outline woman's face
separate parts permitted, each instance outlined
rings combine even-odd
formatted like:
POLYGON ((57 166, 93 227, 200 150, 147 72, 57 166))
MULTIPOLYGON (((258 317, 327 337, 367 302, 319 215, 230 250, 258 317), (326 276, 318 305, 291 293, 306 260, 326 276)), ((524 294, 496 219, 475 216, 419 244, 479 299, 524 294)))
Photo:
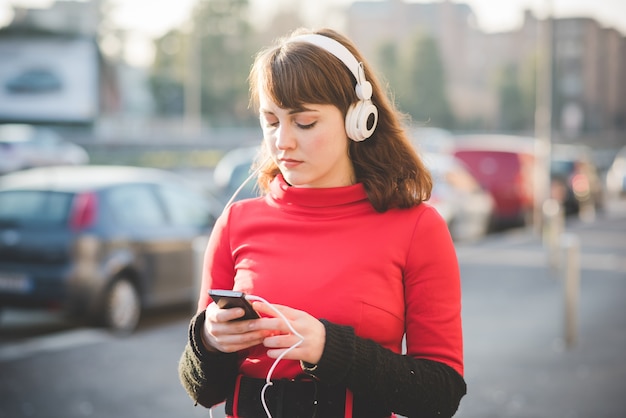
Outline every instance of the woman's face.
POLYGON ((333 105, 306 104, 300 109, 285 109, 278 107, 261 89, 259 93, 260 121, 263 130, 264 140, 274 161, 289 184, 296 187, 325 188, 347 186, 355 183, 353 166, 348 154, 348 139, 345 131, 343 115, 339 109, 333 105))

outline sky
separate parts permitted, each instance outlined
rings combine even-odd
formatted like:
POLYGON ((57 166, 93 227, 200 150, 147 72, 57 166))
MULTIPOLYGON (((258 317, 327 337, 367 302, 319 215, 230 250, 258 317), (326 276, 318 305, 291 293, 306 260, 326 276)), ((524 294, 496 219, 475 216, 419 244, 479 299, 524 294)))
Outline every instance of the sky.
MULTIPOLYGON (((486 32, 493 32, 511 30, 521 25, 524 9, 530 9, 540 18, 550 13, 557 17, 585 16, 595 18, 601 25, 615 28, 626 36, 626 0, 453 0, 453 2, 462 2, 470 5, 474 11, 481 29, 486 32)), ((173 27, 179 27, 185 22, 192 4, 197 0, 113 0, 117 6, 116 23, 134 33, 138 44, 137 49, 133 55, 140 60, 149 60, 148 56, 140 58, 141 42, 161 36, 173 27)), ((341 21, 336 19, 341 14, 328 12, 329 8, 336 11, 350 4, 353 0, 300 0, 303 15, 309 17, 311 21, 305 23, 315 26, 327 25, 340 29, 341 21)), ((250 0, 253 16, 257 16, 257 22, 261 27, 279 7, 294 3, 294 0, 250 0)), ((11 5, 26 7, 45 7, 55 0, 0 0, 0 27, 7 23, 11 16, 11 5)), ((432 0, 404 0, 418 2, 432 2, 432 0)))
MULTIPOLYGON (((482 30, 489 32, 511 29, 521 24, 524 8, 529 8, 544 17, 547 9, 551 8, 555 16, 592 16, 605 26, 614 27, 626 35, 626 0, 452 0, 456 2, 463 2, 472 6, 482 30)), ((114 0, 119 6, 118 21, 124 26, 135 29, 153 37, 161 35, 170 28, 181 24, 185 19, 194 0, 114 0)), ((338 8, 349 4, 354 0, 309 0, 301 2, 305 10, 305 14, 311 16, 313 20, 322 20, 322 9, 328 7, 338 8)), ((292 0, 250 0, 255 14, 260 19, 264 19, 279 7, 292 2, 292 0)), ((33 7, 44 7, 54 0, 0 0, 0 22, 10 17, 10 5, 33 7)), ((409 1, 428 2, 432 0, 404 0, 409 1)), ((311 22, 315 24, 324 22, 311 22)))

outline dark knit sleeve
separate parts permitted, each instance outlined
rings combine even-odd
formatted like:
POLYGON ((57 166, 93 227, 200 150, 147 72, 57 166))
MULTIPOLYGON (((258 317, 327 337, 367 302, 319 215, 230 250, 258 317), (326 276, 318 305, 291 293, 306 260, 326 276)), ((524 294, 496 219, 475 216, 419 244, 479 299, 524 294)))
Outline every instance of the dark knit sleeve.
POLYGON ((303 364, 304 371, 328 384, 342 384, 347 386, 356 396, 375 401, 395 413, 406 416, 426 418, 435 417, 440 418, 451 417, 456 413, 461 399, 466 393, 466 384, 462 376, 446 364, 430 360, 415 358, 395 353, 370 340, 356 336, 352 327, 338 325, 322 320, 326 330, 326 342, 320 362, 315 366, 303 364))
POLYGON ((189 395, 196 403, 208 408, 224 401, 234 386, 238 368, 238 357, 237 353, 212 352, 206 349, 201 338, 201 333, 206 313, 202 311, 191 320, 189 328, 189 338, 179 362, 178 371, 182 385, 189 395))

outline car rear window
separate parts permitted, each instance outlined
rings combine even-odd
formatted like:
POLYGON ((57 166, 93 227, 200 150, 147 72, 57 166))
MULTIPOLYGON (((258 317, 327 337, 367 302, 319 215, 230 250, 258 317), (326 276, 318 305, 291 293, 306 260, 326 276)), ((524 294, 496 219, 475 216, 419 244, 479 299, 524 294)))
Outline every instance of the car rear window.
POLYGON ((131 227, 161 226, 166 225, 168 221, 164 209, 160 203, 151 185, 145 184, 131 184, 116 187, 108 190, 106 194, 114 216, 119 223, 124 226, 131 227))
POLYGON ((567 175, 571 174, 574 170, 575 165, 573 161, 563 160, 558 160, 554 159, 551 164, 551 173, 554 175, 567 175))
POLYGON ((69 211, 72 199, 72 194, 46 191, 2 191, 0 194, 0 224, 9 225, 22 225, 55 226, 66 224, 69 211))

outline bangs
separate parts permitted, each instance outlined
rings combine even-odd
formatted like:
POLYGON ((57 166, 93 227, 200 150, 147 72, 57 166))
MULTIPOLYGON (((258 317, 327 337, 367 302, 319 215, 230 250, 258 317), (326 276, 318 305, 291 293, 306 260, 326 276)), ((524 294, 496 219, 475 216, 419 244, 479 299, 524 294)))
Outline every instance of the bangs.
POLYGON ((300 109, 305 104, 331 104, 346 112, 352 100, 350 94, 354 95, 354 90, 352 78, 348 73, 348 69, 334 57, 321 57, 320 53, 307 45, 299 44, 288 44, 279 49, 274 50, 258 61, 255 76, 257 85, 252 92, 257 99, 259 90, 263 90, 274 103, 285 109, 300 109))

